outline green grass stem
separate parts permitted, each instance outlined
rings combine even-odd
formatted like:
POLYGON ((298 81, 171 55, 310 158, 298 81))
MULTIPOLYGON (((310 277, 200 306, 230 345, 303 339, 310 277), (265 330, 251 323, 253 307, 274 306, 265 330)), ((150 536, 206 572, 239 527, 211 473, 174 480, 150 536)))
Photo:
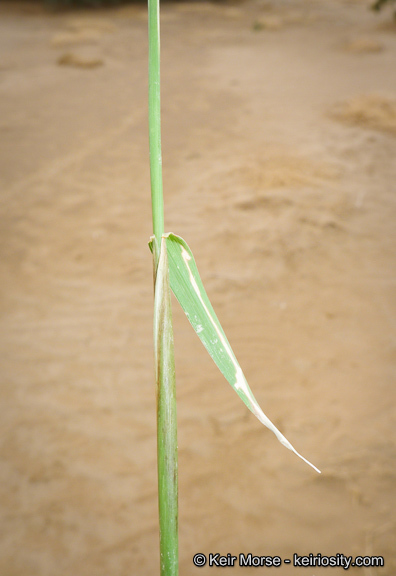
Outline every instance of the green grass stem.
POLYGON ((152 214, 154 236, 153 241, 155 284, 154 313, 154 339, 156 378, 157 410, 157 440, 158 486, 160 541, 160 576, 178 576, 178 487, 176 393, 175 380, 173 333, 169 275, 166 241, 162 238, 164 231, 164 221, 162 171, 161 136, 160 83, 160 35, 159 0, 148 0, 149 66, 149 137, 152 214))
POLYGON ((155 289, 154 322, 154 338, 156 369, 157 393, 157 442, 159 507, 161 576, 178 576, 178 478, 177 445, 176 392, 175 379, 174 350, 169 272, 166 241, 162 239, 159 264, 157 270, 155 289))
POLYGON ((178 486, 176 398, 173 335, 171 301, 171 288, 199 337, 220 370, 232 387, 255 416, 274 433, 280 442, 318 472, 321 472, 297 451, 262 411, 249 386, 209 300, 198 272, 192 252, 183 239, 173 234, 164 234, 164 220, 162 175, 160 104, 160 45, 159 0, 148 0, 149 60, 149 132, 152 211, 154 235, 150 244, 154 260, 155 291, 154 304, 154 340, 157 393, 157 441, 161 576, 178 576, 178 486))
POLYGON ((153 230, 155 238, 155 247, 154 254, 156 267, 158 265, 160 244, 162 235, 164 231, 164 219, 163 196, 162 173, 161 132, 160 76, 160 29, 159 0, 148 0, 148 22, 149 44, 149 133, 150 167, 152 211, 153 230))

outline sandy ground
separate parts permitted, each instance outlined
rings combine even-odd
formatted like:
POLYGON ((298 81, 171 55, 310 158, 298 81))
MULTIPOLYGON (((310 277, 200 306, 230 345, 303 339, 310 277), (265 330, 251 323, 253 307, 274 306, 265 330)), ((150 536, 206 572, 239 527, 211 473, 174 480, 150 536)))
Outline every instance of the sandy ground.
MULTIPOLYGON (((396 38, 389 12, 374 16, 364 1, 304 0, 248 2, 240 4, 164 3, 162 13, 163 140, 166 229, 182 235, 192 248, 212 302, 261 406, 297 449, 324 471, 320 476, 287 450, 250 414, 219 373, 174 301, 178 401, 180 498, 180 558, 182 575, 215 574, 219 568, 195 568, 191 559, 196 552, 291 556, 306 554, 384 555, 385 567, 352 569, 363 576, 395 575, 395 462, 393 388, 396 352, 395 327, 396 38)), ((1 576, 153 576, 158 573, 155 419, 152 338, 152 264, 147 242, 151 233, 147 128, 147 20, 144 4, 91 12, 46 13, 35 4, 12 3, 0 6, 1 193, 0 198, 1 265, 0 568, 1 576)), ((344 575, 343 568, 294 568, 283 565, 276 574, 344 575)), ((237 566, 220 571, 229 576, 251 572, 237 566)))

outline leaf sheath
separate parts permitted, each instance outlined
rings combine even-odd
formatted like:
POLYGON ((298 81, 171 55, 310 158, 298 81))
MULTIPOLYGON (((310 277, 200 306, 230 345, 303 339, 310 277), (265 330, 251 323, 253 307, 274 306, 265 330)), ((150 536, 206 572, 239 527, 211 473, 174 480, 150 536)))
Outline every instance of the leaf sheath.
POLYGON ((157 394, 157 444, 158 466, 158 487, 160 530, 160 550, 161 576, 178 576, 178 477, 177 454, 177 429, 174 350, 172 321, 171 300, 166 241, 162 238, 159 263, 157 270, 155 285, 154 314, 154 342, 157 394))

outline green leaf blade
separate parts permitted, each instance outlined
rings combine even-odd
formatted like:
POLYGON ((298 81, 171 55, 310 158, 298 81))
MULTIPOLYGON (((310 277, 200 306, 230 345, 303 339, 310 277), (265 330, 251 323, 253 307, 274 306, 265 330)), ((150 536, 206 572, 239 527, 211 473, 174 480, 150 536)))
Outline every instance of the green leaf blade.
POLYGON ((292 451, 318 472, 320 472, 317 468, 297 452, 289 442, 262 411, 249 386, 206 293, 192 253, 186 242, 180 236, 170 233, 163 236, 166 240, 171 288, 195 331, 219 369, 232 387, 252 413, 268 428, 272 431, 283 445, 292 451))

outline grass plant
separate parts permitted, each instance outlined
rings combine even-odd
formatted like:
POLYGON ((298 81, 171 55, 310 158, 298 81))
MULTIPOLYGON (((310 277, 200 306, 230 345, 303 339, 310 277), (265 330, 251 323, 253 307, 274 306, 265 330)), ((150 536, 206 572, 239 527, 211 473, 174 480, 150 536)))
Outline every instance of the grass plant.
POLYGON ((157 445, 160 545, 160 576, 178 576, 178 484, 177 461, 177 430, 174 351, 170 288, 166 244, 163 238, 164 226, 161 137, 160 90, 160 37, 159 0, 148 0, 149 56, 149 132, 150 166, 153 236, 151 245, 154 263, 154 341, 157 412, 157 445))
POLYGON ((158 495, 159 501, 160 551, 161 576, 178 576, 178 520, 177 439, 175 376, 171 297, 172 290, 195 331, 221 372, 252 413, 275 434, 279 441, 317 471, 320 471, 297 452, 290 443, 262 411, 249 386, 206 293, 191 250, 184 240, 172 233, 164 234, 164 212, 162 182, 160 91, 160 35, 159 0, 148 0, 149 64, 149 129, 151 192, 153 227, 153 235, 149 244, 154 260, 154 340, 157 410, 158 495))

